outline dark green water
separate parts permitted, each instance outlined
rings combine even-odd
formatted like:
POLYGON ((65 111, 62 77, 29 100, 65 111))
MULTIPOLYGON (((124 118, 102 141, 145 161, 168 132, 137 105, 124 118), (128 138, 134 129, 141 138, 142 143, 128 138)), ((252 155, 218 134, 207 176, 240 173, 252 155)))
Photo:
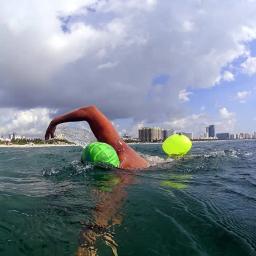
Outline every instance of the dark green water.
POLYGON ((75 255, 85 243, 88 231, 93 233, 97 239, 94 244, 98 255, 112 255, 111 245, 117 248, 118 256, 135 255, 143 256, 164 255, 256 255, 256 141, 232 141, 230 142, 210 142, 194 143, 193 150, 184 159, 168 162, 161 160, 162 154, 159 145, 135 145, 134 148, 157 164, 148 171, 130 172, 115 170, 104 170, 90 166, 82 166, 79 161, 81 148, 77 147, 31 148, 0 148, 0 255, 12 256, 27 255, 75 255))

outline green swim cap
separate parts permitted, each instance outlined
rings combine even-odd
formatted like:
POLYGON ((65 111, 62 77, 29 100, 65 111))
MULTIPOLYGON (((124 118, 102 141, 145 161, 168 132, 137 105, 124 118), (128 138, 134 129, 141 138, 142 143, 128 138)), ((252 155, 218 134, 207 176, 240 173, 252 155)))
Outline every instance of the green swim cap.
POLYGON ((81 158, 82 162, 86 162, 100 163, 104 163, 112 165, 115 167, 119 167, 120 163, 118 156, 114 148, 110 145, 106 143, 99 142, 95 142, 88 145, 83 149, 81 158))

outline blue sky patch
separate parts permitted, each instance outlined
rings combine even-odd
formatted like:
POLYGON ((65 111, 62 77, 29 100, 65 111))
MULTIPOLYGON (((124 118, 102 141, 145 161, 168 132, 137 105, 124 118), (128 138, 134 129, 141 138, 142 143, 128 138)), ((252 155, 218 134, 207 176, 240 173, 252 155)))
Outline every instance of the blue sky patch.
POLYGON ((167 74, 160 74, 153 78, 152 83, 152 85, 167 85, 170 80, 170 76, 167 74))

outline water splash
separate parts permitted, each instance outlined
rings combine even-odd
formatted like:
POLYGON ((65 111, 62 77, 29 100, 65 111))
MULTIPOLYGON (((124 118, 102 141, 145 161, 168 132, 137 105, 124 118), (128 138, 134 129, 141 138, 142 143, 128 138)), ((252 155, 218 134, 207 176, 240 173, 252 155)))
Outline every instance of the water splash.
POLYGON ((93 134, 90 130, 90 129, 86 127, 82 124, 62 124, 58 126, 56 132, 56 137, 60 139, 65 139, 76 144, 77 145, 83 147, 96 140, 95 136, 93 134))
POLYGON ((149 162, 150 166, 156 166, 160 164, 164 164, 173 162, 175 160, 171 158, 169 158, 167 159, 163 157, 149 155, 147 154, 139 154, 149 162))

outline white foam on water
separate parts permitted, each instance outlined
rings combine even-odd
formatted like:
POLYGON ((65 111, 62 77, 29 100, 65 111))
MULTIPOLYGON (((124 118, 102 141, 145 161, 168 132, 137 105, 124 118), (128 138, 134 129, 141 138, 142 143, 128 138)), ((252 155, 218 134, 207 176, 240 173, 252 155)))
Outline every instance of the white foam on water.
POLYGON ((246 151, 245 156, 252 156, 254 154, 251 152, 247 152, 246 151))
POLYGON ((142 154, 140 155, 144 158, 149 162, 150 166, 155 166, 159 164, 169 163, 174 161, 174 159, 169 158, 167 159, 162 157, 149 155, 145 154, 142 154))
POLYGON ((204 154, 190 154, 189 157, 191 158, 198 157, 209 158, 226 157, 238 158, 241 154, 240 152, 234 149, 229 149, 231 150, 220 150, 208 152, 204 154))

